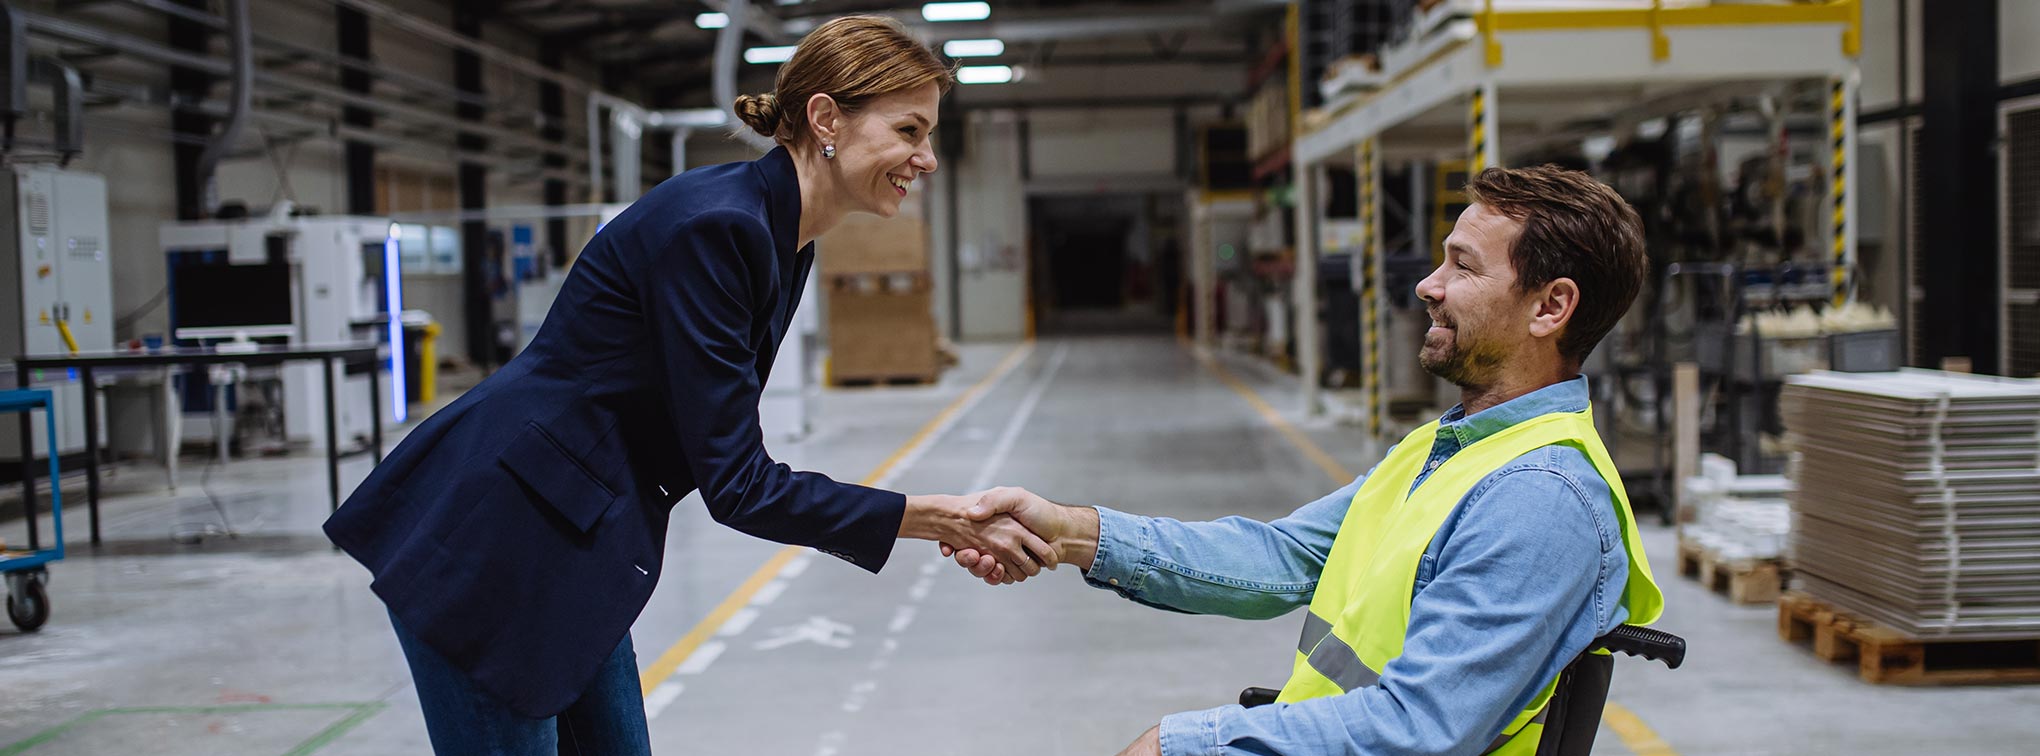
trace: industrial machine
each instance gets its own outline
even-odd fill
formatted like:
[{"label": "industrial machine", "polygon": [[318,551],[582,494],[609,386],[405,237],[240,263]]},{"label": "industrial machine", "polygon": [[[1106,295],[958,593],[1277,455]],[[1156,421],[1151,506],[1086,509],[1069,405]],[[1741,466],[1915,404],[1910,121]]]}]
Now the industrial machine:
[{"label": "industrial machine", "polygon": [[[286,209],[263,217],[164,224],[158,233],[167,258],[171,336],[179,344],[270,343],[329,345],[345,342],[382,341],[396,359],[383,359],[386,421],[400,423],[406,419],[404,347],[399,251],[389,219],[339,216],[290,217]],[[283,432],[290,441],[321,445],[325,436],[322,377],[317,364],[295,364],[282,368]],[[340,398],[336,419],[342,444],[369,435],[371,403],[367,393],[368,375],[348,375],[336,390]],[[187,434],[206,438],[214,434],[204,407],[211,399],[187,386]]]},{"label": "industrial machine", "polygon": [[[114,324],[109,256],[107,191],[104,177],[43,165],[15,165],[0,171],[0,225],[15,262],[0,267],[0,300],[11,304],[0,308],[0,362],[19,354],[46,354],[69,351],[100,351],[112,349]],[[84,451],[83,390],[72,375],[56,373],[30,376],[32,382],[53,391],[59,457]],[[18,459],[21,451],[17,433],[0,433],[0,459]],[[49,456],[48,440],[38,433],[33,440],[35,457]],[[10,375],[5,387],[16,385]]]}]

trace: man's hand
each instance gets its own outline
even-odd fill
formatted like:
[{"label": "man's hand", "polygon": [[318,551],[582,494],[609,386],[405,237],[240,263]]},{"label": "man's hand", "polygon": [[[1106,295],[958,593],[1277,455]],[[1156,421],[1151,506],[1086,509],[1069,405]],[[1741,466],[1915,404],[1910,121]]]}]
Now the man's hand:
[{"label": "man's hand", "polygon": [[1126,748],[1121,751],[1117,756],[1162,756],[1159,737],[1159,726],[1151,728]]},{"label": "man's hand", "polygon": [[984,513],[980,496],[935,496],[908,496],[906,510],[899,533],[900,537],[937,541],[946,545],[960,545],[979,555],[1006,579],[1016,582],[1039,573],[1041,569],[1054,567],[1061,559],[1049,541],[1035,535],[1010,515]]},{"label": "man's hand", "polygon": [[[976,505],[966,513],[972,520],[994,520],[1008,515],[1056,549],[1059,563],[1073,564],[1084,570],[1089,570],[1096,552],[1099,528],[1096,509],[1058,505],[1020,488],[1004,487],[982,492]],[[1017,582],[1025,577],[1008,570],[1000,559],[979,549],[946,541],[942,545],[942,554],[955,557],[958,564],[992,585]]]}]

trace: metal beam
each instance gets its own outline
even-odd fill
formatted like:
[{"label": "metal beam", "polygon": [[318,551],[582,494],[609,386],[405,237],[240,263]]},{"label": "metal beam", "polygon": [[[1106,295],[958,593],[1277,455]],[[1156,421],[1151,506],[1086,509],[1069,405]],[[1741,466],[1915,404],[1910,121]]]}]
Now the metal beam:
[{"label": "metal beam", "polygon": [[1999,180],[1994,146],[1997,142],[1998,14],[1997,3],[1950,3],[1923,15],[1924,118],[1920,164],[1934,168],[1920,173],[1922,218],[1916,254],[1926,255],[1921,306],[1924,353],[1917,356],[1924,367],[1938,367],[1945,357],[1965,357],[1976,373],[1997,374],[2000,368],[2001,283],[2000,247],[1998,241]]},{"label": "metal beam", "polygon": [[[159,61],[170,65],[170,96],[196,102],[204,99],[215,78],[226,72],[188,65],[189,61],[210,64],[212,59],[203,54],[210,46],[210,32],[206,26],[174,16],[169,19],[167,36],[170,48],[163,48],[172,54]],[[181,110],[172,113],[172,129],[179,134],[200,140],[197,144],[182,140],[172,145],[176,200],[179,220],[196,220],[205,217],[204,194],[199,163],[205,151],[205,140],[210,140],[214,118],[194,112]],[[203,7],[205,0],[181,0],[182,4],[195,8]],[[179,59],[185,60],[187,65],[177,65]],[[24,18],[33,27],[34,21]]]},{"label": "metal beam", "polygon": [[[476,365],[490,366],[496,364],[492,301],[486,276],[488,231],[484,221],[468,221],[461,224],[463,309],[469,357]],[[483,58],[478,51],[484,8],[481,0],[457,0],[454,6],[454,25],[467,44],[453,46],[455,85],[464,91],[477,94],[484,93]],[[479,129],[469,128],[459,133],[458,142],[464,154],[457,168],[459,204],[463,210],[479,210],[486,207],[487,167],[480,162],[468,159],[468,155],[486,153],[488,142]],[[468,104],[458,106],[462,121],[472,126],[482,118],[481,108]],[[542,81],[553,81],[556,77],[546,76]]]},{"label": "metal beam", "polygon": [[[549,81],[540,83],[540,108],[547,122],[541,131],[545,138],[564,147],[566,136],[563,126],[565,119],[564,91],[558,84]],[[566,225],[564,218],[554,218],[547,221],[546,236],[554,267],[565,267],[569,257],[567,246]],[[557,178],[548,178],[544,181],[543,192],[545,205],[556,207],[564,205],[567,199],[567,182]],[[558,46],[547,46],[541,53],[541,62],[557,69],[564,64],[564,55]],[[547,168],[564,170],[568,162],[565,157],[546,156],[543,161]]]},{"label": "metal beam", "polygon": [[[188,69],[194,73],[214,77],[230,76],[234,70],[230,62],[210,56],[157,44],[138,37],[111,32],[53,17],[23,13],[23,18],[31,32],[79,43],[110,46],[147,61]],[[428,124],[442,124],[449,116],[445,112],[401,104],[392,100],[359,95],[341,88],[292,74],[257,71],[257,81],[333,100],[345,105]],[[478,123],[467,128],[481,131],[491,138],[538,149],[554,149],[551,145],[533,136],[508,129]],[[190,23],[173,17],[172,25]],[[473,100],[460,103],[463,108],[473,106]]]},{"label": "metal beam", "polygon": [[[347,140],[343,149],[347,180],[347,205],[349,213],[355,215],[373,215],[376,211],[375,184],[375,168],[376,148],[371,144],[357,140]],[[371,42],[367,16],[351,8],[335,7],[336,47],[340,54],[365,61],[371,57]],[[345,90],[363,96],[371,94],[373,80],[367,73],[353,69],[343,69],[340,73],[340,83]],[[375,117],[370,111],[356,107],[345,107],[341,121],[352,127],[370,130],[375,124]]]},{"label": "metal beam", "polygon": [[[464,34],[402,11],[376,0],[327,0],[332,3],[352,8],[392,26],[469,54],[541,81],[550,81],[575,92],[592,92],[599,91],[587,82],[560,71],[549,70],[523,56],[479,41],[479,17],[475,22],[475,34]],[[485,9],[475,8],[473,12],[479,14]]]}]

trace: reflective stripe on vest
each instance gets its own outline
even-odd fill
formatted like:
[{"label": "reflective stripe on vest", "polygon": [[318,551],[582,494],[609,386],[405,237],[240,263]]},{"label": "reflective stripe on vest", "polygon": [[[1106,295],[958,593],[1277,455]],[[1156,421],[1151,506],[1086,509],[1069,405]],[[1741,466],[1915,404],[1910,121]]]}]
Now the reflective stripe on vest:
[{"label": "reflective stripe on vest", "polygon": [[[1332,624],[1312,613],[1306,612],[1303,632],[1299,642],[1298,651],[1305,656],[1310,666],[1345,691],[1376,685],[1380,677],[1379,673],[1367,666],[1347,644],[1332,633]],[[1549,705],[1540,706],[1537,714],[1523,728],[1497,736],[1483,752],[1484,756],[1496,751],[1520,734],[1529,730],[1528,725],[1542,725],[1547,719]]]},{"label": "reflective stripe on vest", "polygon": [[[1328,556],[1307,614],[1291,677],[1276,700],[1285,704],[1380,685],[1380,672],[1401,655],[1415,594],[1414,579],[1422,556],[1447,517],[1478,482],[1518,457],[1544,447],[1562,445],[1582,451],[1608,486],[1630,568],[1621,601],[1633,624],[1649,624],[1662,613],[1662,597],[1650,573],[1620,479],[1592,424],[1590,411],[1552,413],[1529,419],[1466,446],[1432,471],[1420,486],[1415,481],[1423,471],[1439,425],[1435,422],[1414,430],[1379,464],[1358,489]],[[1504,756],[1534,755],[1557,679],[1547,680],[1526,707],[1511,717],[1484,752]]]},{"label": "reflective stripe on vest", "polygon": [[1298,647],[1299,652],[1305,655],[1307,663],[1345,692],[1375,684],[1379,679],[1379,673],[1366,665],[1352,648],[1332,633],[1333,624],[1306,611],[1304,629]]}]

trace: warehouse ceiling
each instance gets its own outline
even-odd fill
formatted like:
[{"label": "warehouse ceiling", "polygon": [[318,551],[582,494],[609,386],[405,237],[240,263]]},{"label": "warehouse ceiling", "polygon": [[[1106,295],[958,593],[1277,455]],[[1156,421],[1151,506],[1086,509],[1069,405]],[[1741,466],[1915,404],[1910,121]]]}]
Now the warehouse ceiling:
[{"label": "warehouse ceiling", "polygon": [[[969,63],[1031,66],[1036,68],[1151,65],[1226,66],[1244,75],[1256,46],[1240,16],[1255,13],[1261,20],[1279,19],[1281,4],[1260,0],[1122,0],[1109,4],[1071,0],[992,0],[993,17],[981,22],[928,23],[920,17],[920,4],[863,0],[768,1],[751,6],[746,45],[792,45],[807,28],[833,17],[854,13],[879,13],[899,18],[932,43],[965,38],[997,38],[1005,42],[1004,55],[969,59]],[[576,52],[600,66],[604,87],[619,88],[630,82],[641,88],[647,105],[656,108],[706,105],[717,31],[698,27],[696,15],[723,10],[724,3],[660,0],[513,0],[497,5],[495,18]],[[770,77],[770,66],[746,68],[745,77]]]}]

